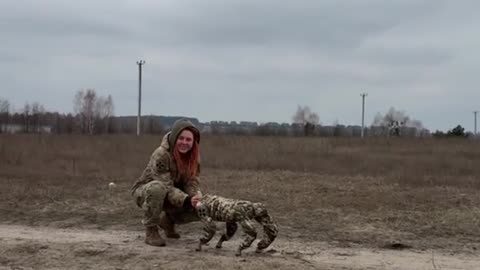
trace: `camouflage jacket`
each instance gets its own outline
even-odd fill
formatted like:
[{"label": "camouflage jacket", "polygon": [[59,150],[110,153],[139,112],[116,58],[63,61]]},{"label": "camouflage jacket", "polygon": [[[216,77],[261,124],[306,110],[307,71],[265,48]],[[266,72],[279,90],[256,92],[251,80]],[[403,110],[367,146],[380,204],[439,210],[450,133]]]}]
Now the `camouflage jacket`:
[{"label": "camouflage jacket", "polygon": [[170,151],[171,147],[169,143],[169,136],[171,136],[173,131],[167,133],[163,138],[160,145],[152,154],[146,167],[141,175],[134,184],[131,189],[132,195],[137,188],[151,181],[160,181],[168,187],[167,200],[170,204],[177,208],[182,207],[184,201],[189,195],[191,196],[195,195],[199,190],[200,192],[198,174],[200,170],[197,170],[197,176],[190,179],[177,179],[177,171],[175,161]]}]

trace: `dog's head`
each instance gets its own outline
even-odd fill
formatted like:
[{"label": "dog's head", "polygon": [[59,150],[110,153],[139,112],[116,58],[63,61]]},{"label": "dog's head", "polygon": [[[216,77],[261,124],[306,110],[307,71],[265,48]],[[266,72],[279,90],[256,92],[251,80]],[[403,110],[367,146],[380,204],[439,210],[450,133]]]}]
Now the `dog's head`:
[{"label": "dog's head", "polygon": [[195,208],[197,213],[197,214],[200,219],[205,219],[209,217],[209,211],[207,205],[201,202],[200,202],[198,203],[197,204]]}]

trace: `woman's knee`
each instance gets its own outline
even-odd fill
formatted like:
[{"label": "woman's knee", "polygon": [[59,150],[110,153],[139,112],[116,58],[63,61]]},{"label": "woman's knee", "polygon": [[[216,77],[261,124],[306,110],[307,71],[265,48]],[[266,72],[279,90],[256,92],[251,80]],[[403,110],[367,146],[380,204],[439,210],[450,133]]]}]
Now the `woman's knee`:
[{"label": "woman's knee", "polygon": [[153,181],[151,182],[150,182],[145,185],[143,193],[147,196],[152,198],[164,200],[167,194],[167,188],[165,184],[159,181]]},{"label": "woman's knee", "polygon": [[161,204],[163,205],[163,201],[164,201],[167,194],[167,187],[162,182],[158,181],[153,181],[148,183],[141,187],[139,188],[142,190],[138,190],[136,197],[136,201],[138,206],[140,206],[140,207],[146,203],[148,204],[152,203]]}]

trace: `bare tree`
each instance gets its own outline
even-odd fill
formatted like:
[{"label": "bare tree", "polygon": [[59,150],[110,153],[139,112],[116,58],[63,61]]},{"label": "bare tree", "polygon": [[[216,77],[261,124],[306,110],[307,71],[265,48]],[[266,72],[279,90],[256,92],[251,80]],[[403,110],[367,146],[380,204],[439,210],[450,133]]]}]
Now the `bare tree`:
[{"label": "bare tree", "polygon": [[[0,133],[5,132],[6,132],[7,126],[7,125],[9,122],[10,104],[8,100],[1,98],[0,99]],[[2,128],[3,126],[3,130]]]},{"label": "bare tree", "polygon": [[111,117],[113,116],[114,108],[113,98],[109,94],[106,98],[102,96],[98,96],[94,89],[89,89],[85,90],[78,90],[74,98],[74,111],[77,116],[80,128],[82,133],[92,134],[96,131],[102,131],[102,126],[106,127],[103,130],[108,131],[110,124]]},{"label": "bare tree", "polygon": [[102,118],[106,115],[105,108],[106,99],[104,97],[98,96],[95,101],[94,112],[94,116],[97,118]]},{"label": "bare tree", "polygon": [[110,95],[108,95],[105,104],[105,110],[106,114],[105,119],[105,128],[107,133],[110,133],[112,129],[111,126],[111,117],[115,116],[114,115],[114,110],[115,108],[112,96]]},{"label": "bare tree", "polygon": [[83,99],[84,93],[85,95],[84,90],[78,90],[75,94],[73,102],[73,107],[74,113],[78,114],[81,113],[82,109]]},{"label": "bare tree", "polygon": [[10,104],[8,100],[1,98],[0,99],[0,112],[2,113],[9,112]]},{"label": "bare tree", "polygon": [[315,128],[315,126],[319,124],[319,117],[317,113],[312,112],[308,106],[303,107],[299,105],[295,114],[294,114],[292,119],[294,124],[299,124],[303,125],[304,129],[304,136],[312,134]]},{"label": "bare tree", "polygon": [[94,131],[94,126],[96,110],[97,96],[95,89],[88,89],[84,90],[78,90],[74,98],[74,111],[79,117],[79,125],[82,133],[87,133],[92,135]]},{"label": "bare tree", "polygon": [[112,116],[114,111],[114,106],[112,98],[110,94],[107,98],[100,96],[96,99],[95,108],[95,116],[96,116],[103,119],[103,118]]},{"label": "bare tree", "polygon": [[93,89],[87,89],[84,98],[84,108],[83,113],[85,114],[87,130],[88,134],[92,135],[94,130],[94,129],[95,108],[97,96],[95,90]]},{"label": "bare tree", "polygon": [[76,114],[78,118],[77,120],[79,122],[77,123],[80,128],[81,133],[85,133],[85,122],[83,112],[83,103],[85,92],[84,90],[78,90],[75,95],[74,97],[73,104],[75,116]]},{"label": "bare tree", "polygon": [[108,95],[105,104],[105,108],[106,116],[108,116],[110,117],[114,115],[114,104],[113,99],[111,95]]},{"label": "bare tree", "polygon": [[31,120],[32,118],[32,124],[34,132],[40,133],[41,132],[42,120],[41,118],[42,116],[45,112],[44,106],[38,103],[39,102],[34,102],[31,106],[31,111],[32,115]]},{"label": "bare tree", "polygon": [[111,95],[108,95],[106,98],[102,96],[99,96],[96,101],[95,108],[95,116],[99,127],[99,131],[107,133],[111,130],[110,125],[110,120],[114,113],[114,108],[113,99]]},{"label": "bare tree", "polygon": [[307,106],[301,107],[303,106],[298,106],[296,112],[293,117],[293,122],[299,124],[304,124],[308,123],[313,124],[318,124],[319,122],[319,115],[311,111],[309,107]]},{"label": "bare tree", "polygon": [[378,126],[386,128],[387,132],[387,135],[391,135],[400,136],[400,131],[402,127],[407,127],[414,128],[418,131],[422,131],[424,129],[421,121],[410,118],[405,111],[401,111],[397,110],[393,107],[391,107],[386,114],[382,115],[381,113],[377,113],[371,126]]},{"label": "bare tree", "polygon": [[23,110],[24,128],[23,132],[28,133],[30,130],[30,117],[31,107],[29,103],[25,103]]}]

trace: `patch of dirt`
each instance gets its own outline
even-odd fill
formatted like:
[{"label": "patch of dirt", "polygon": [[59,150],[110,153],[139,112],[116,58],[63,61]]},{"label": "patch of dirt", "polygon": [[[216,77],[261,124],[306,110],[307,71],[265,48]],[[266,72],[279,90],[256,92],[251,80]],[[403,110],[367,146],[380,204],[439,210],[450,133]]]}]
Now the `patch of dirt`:
[{"label": "patch of dirt", "polygon": [[152,247],[143,243],[143,232],[137,231],[80,229],[59,229],[48,227],[36,227],[13,225],[0,225],[0,270],[55,269],[216,269],[378,269],[447,269],[451,270],[462,269],[476,269],[480,264],[480,254],[464,253],[449,253],[445,251],[404,249],[391,249],[399,245],[383,249],[372,249],[356,247],[334,247],[323,242],[304,242],[297,238],[278,238],[268,250],[261,254],[256,254],[253,247],[245,251],[243,257],[236,257],[234,253],[240,241],[239,235],[224,244],[224,248],[219,250],[214,248],[214,243],[218,236],[201,252],[194,251],[199,235],[180,230],[182,236],[179,240],[167,239],[167,247]]}]

